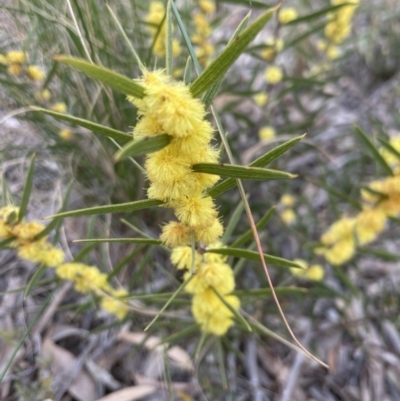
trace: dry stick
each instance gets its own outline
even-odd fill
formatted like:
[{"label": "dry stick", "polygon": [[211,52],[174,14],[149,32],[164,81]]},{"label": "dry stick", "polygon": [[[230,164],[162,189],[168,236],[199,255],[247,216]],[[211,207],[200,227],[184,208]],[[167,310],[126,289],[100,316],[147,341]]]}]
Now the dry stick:
[{"label": "dry stick", "polygon": [[[284,323],[288,331],[295,342],[309,357],[323,366],[329,369],[329,366],[310,353],[307,349],[303,347],[293,332],[289,324],[281,307],[273,286],[268,269],[263,256],[263,251],[254,220],[249,204],[247,200],[243,185],[241,179],[236,179],[239,190],[246,212],[251,228],[264,271],[276,305]],[[228,143],[223,131],[220,120],[214,105],[211,105],[211,110],[219,133],[230,163],[233,164],[233,157]]]}]

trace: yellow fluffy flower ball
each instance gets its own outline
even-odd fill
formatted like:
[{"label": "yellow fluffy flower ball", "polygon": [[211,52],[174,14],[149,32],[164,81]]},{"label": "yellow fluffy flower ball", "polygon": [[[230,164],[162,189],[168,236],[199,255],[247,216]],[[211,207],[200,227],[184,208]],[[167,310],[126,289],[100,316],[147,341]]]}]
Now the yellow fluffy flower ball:
[{"label": "yellow fluffy flower ball", "polygon": [[[233,325],[233,319],[232,321],[233,314],[216,295],[212,289],[209,289],[196,295],[193,297],[192,312],[196,320],[200,324],[203,331],[209,333],[214,334],[219,336],[225,334],[228,329]],[[224,299],[234,310],[238,310],[240,306],[240,300],[235,296],[225,296]]]},{"label": "yellow fluffy flower ball", "polygon": [[263,127],[259,130],[258,135],[261,140],[267,140],[275,137],[276,136],[276,132],[274,128],[271,126],[266,126],[264,127]]},{"label": "yellow fluffy flower ball", "polygon": [[295,9],[291,7],[286,7],[288,8],[282,8],[279,12],[278,19],[281,24],[287,24],[292,21],[296,19],[298,15],[296,9]]},{"label": "yellow fluffy flower ball", "polygon": [[45,102],[49,100],[50,100],[51,96],[51,92],[47,89],[43,89],[43,90],[35,92],[35,99],[40,102]]},{"label": "yellow fluffy flower ball", "polygon": [[293,224],[296,220],[296,215],[293,209],[288,208],[283,210],[280,213],[281,218],[285,223],[289,225]]},{"label": "yellow fluffy flower ball", "polygon": [[125,302],[120,298],[125,298],[129,293],[124,289],[120,289],[118,290],[113,290],[109,296],[102,297],[101,302],[101,306],[103,310],[107,312],[116,316],[120,320],[124,319],[126,315],[129,311],[129,308],[126,302]]},{"label": "yellow fluffy flower ball", "polygon": [[272,84],[276,84],[282,81],[283,77],[283,73],[280,67],[273,65],[266,69],[264,76],[266,82]]},{"label": "yellow fluffy flower ball", "polygon": [[7,63],[10,64],[22,64],[26,62],[27,60],[27,55],[23,51],[17,50],[11,50],[13,51],[9,51],[6,55]]},{"label": "yellow fluffy flower ball", "polygon": [[378,235],[384,230],[387,218],[385,214],[382,210],[378,209],[366,209],[359,213],[356,218],[355,230],[359,244],[363,245],[371,242],[375,240]]},{"label": "yellow fluffy flower ball", "polygon": [[52,110],[59,113],[65,113],[67,110],[67,105],[63,102],[59,102],[55,104],[51,107],[51,111]]},{"label": "yellow fluffy flower ball", "polygon": [[17,76],[19,76],[22,72],[22,66],[19,64],[12,64],[8,66],[7,71],[10,75]]},{"label": "yellow fluffy flower ball", "polygon": [[253,96],[254,101],[258,106],[262,107],[266,105],[268,101],[268,94],[266,93],[261,92]]},{"label": "yellow fluffy flower ball", "polygon": [[69,141],[73,138],[73,133],[68,129],[61,129],[58,134],[60,138],[64,140]]},{"label": "yellow fluffy flower ball", "polygon": [[38,67],[34,65],[29,65],[26,70],[26,73],[29,78],[34,81],[40,81],[44,79],[45,75],[44,71]]},{"label": "yellow fluffy flower ball", "polygon": [[214,13],[216,8],[213,0],[199,0],[199,6],[203,12],[209,14]]}]

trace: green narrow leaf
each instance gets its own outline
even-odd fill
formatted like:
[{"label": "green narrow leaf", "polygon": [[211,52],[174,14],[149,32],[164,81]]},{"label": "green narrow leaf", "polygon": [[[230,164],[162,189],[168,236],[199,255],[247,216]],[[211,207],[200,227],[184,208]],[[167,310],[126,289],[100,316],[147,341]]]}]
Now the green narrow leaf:
[{"label": "green narrow leaf", "polygon": [[258,1],[248,0],[216,0],[216,3],[225,3],[238,5],[242,5],[247,7],[251,7],[255,9],[264,9],[273,7],[273,4],[266,4],[262,2]]},{"label": "green narrow leaf", "polygon": [[226,243],[228,242],[231,236],[239,221],[244,209],[244,205],[243,202],[239,202],[239,203],[232,214],[226,227],[224,231],[223,237],[221,238],[221,242],[225,244]]},{"label": "green narrow leaf", "polygon": [[93,238],[91,239],[87,239],[75,240],[72,242],[79,243],[93,242],[96,243],[131,243],[136,244],[157,245],[161,245],[162,243],[160,240],[143,238]]},{"label": "green narrow leaf", "polygon": [[311,13],[307,15],[301,16],[285,24],[286,25],[293,25],[305,22],[308,22],[312,20],[321,16],[326,16],[328,13],[336,11],[341,8],[352,4],[351,1],[349,3],[345,3],[337,5],[327,7],[315,12]]},{"label": "green narrow leaf", "polygon": [[202,173],[217,175],[239,179],[266,180],[289,179],[296,177],[297,176],[283,171],[267,169],[255,167],[248,167],[236,165],[209,163],[200,163],[192,166],[192,171]]},{"label": "green narrow leaf", "polygon": [[143,331],[147,331],[158,319],[176,297],[186,286],[194,277],[194,275],[192,275],[186,281],[182,282],[180,286],[178,288],[169,299],[162,308],[152,320],[146,327]]},{"label": "green narrow leaf", "polygon": [[217,58],[210,63],[210,64],[192,84],[190,87],[193,97],[198,97],[222,77],[230,67],[243,52],[247,46],[255,37],[269,20],[278,7],[275,7],[265,12],[248,27],[244,30],[240,36],[235,39],[232,43],[227,46]]},{"label": "green narrow leaf", "polygon": [[72,211],[65,212],[50,216],[47,218],[63,217],[67,217],[87,215],[103,214],[112,213],[119,213],[140,210],[161,205],[163,202],[158,200],[152,199],[145,199],[147,200],[142,200],[131,202],[113,205],[108,205],[90,208],[80,209]]},{"label": "green narrow leaf", "polygon": [[108,69],[88,62],[82,59],[75,58],[64,56],[55,56],[54,59],[59,62],[69,65],[90,77],[98,80],[104,84],[109,86],[116,90],[126,94],[140,99],[144,97],[144,87],[135,82],[127,77]]},{"label": "green narrow leaf", "polygon": [[132,141],[132,136],[124,132],[113,129],[90,121],[72,116],[67,114],[59,113],[53,111],[38,107],[34,106],[30,106],[33,111],[42,112],[51,116],[88,129],[94,132],[114,139],[123,142],[127,142]]},{"label": "green narrow leaf", "polygon": [[[244,233],[235,241],[231,244],[232,249],[233,248],[238,248],[248,241],[252,239],[253,237],[253,233],[251,229],[249,229]],[[256,225],[257,231],[260,231],[268,222],[272,215],[275,210],[275,206],[272,206],[267,212],[259,221]]]},{"label": "green narrow leaf", "polygon": [[395,254],[382,249],[373,249],[364,247],[360,247],[356,250],[362,254],[371,255],[387,261],[395,262],[400,260],[400,256],[399,254]]},{"label": "green narrow leaf", "polygon": [[[223,81],[223,77],[222,77],[207,90],[202,100],[204,105],[205,109],[209,108],[218,92],[221,85]],[[244,30],[247,26],[251,13],[251,11],[249,11],[240,23],[236,29],[228,43],[228,45],[240,35]]]},{"label": "green narrow leaf", "polygon": [[157,346],[164,344],[174,343],[176,341],[182,339],[187,338],[188,335],[193,333],[194,332],[199,330],[200,325],[197,323],[183,329],[176,333],[162,339],[161,339],[159,343],[157,343]]},{"label": "green narrow leaf", "polygon": [[191,57],[189,56],[187,60],[184,72],[183,80],[185,84],[185,85],[189,85],[189,84],[191,80],[191,70],[193,65],[193,61]]},{"label": "green narrow leaf", "polygon": [[318,25],[314,27],[313,27],[302,34],[296,36],[295,38],[284,45],[284,50],[294,46],[308,37],[324,29],[327,23],[328,22],[324,22],[324,23]]},{"label": "green narrow leaf", "polygon": [[166,48],[166,69],[167,75],[172,76],[173,67],[172,66],[173,57],[172,52],[172,25],[171,4],[171,0],[168,0],[166,10],[166,44],[165,42]]},{"label": "green narrow leaf", "polygon": [[[241,249],[237,248],[227,247],[226,248],[214,249],[210,249],[205,252],[214,253],[222,255],[231,256],[239,258],[243,258],[254,261],[260,261],[260,256],[258,252]],[[279,267],[288,267],[303,268],[295,262],[278,257],[266,254],[264,254],[264,259],[266,262]]]},{"label": "green narrow leaf", "polygon": [[374,159],[382,166],[386,173],[392,176],[394,175],[392,170],[390,166],[388,165],[386,161],[382,156],[377,148],[371,140],[367,135],[359,126],[355,125],[354,128],[355,131],[371,153]]},{"label": "green narrow leaf", "polygon": [[15,237],[10,237],[12,238],[8,238],[4,240],[0,241],[0,249],[8,248],[8,245],[14,241]]},{"label": "green narrow leaf", "polygon": [[123,147],[115,153],[114,157],[115,161],[119,161],[130,157],[155,152],[160,150],[167,146],[171,141],[172,137],[167,134],[160,134],[158,135],[150,136],[146,136],[142,138],[132,141]]},{"label": "green narrow leaf", "polygon": [[[262,288],[260,289],[244,290],[240,290],[234,291],[230,294],[240,297],[248,297],[271,296],[272,292],[270,288]],[[301,294],[305,294],[309,293],[309,289],[305,288],[297,287],[277,287],[274,289],[276,294],[281,295]]]},{"label": "green narrow leaf", "polygon": [[117,17],[111,8],[107,3],[106,6],[108,9],[117,26],[125,41],[132,53],[136,60],[141,71],[145,71],[145,68],[139,56],[136,51],[132,45],[121,24]]},{"label": "green narrow leaf", "polygon": [[[304,138],[305,134],[304,135],[294,138],[282,144],[268,152],[249,164],[249,167],[263,167],[278,158],[296,144],[302,139]],[[228,178],[207,191],[207,194],[212,197],[216,197],[220,195],[228,190],[236,186],[236,180],[232,178]]]},{"label": "green narrow leaf", "polygon": [[23,192],[21,200],[18,218],[18,223],[22,220],[25,215],[27,211],[29,200],[31,193],[33,181],[34,167],[35,158],[35,154],[33,154],[30,163],[28,170]]},{"label": "green narrow leaf", "polygon": [[25,288],[23,299],[25,300],[32,290],[42,277],[45,272],[48,268],[46,265],[41,264],[37,269],[29,281]]}]

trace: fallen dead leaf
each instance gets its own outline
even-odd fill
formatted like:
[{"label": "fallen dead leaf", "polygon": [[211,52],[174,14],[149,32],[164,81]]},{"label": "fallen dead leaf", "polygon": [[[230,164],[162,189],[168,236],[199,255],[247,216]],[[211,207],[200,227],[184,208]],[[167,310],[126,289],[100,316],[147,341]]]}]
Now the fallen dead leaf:
[{"label": "fallen dead leaf", "polygon": [[[73,354],[65,349],[57,345],[48,337],[43,341],[42,353],[44,357],[50,359],[50,369],[54,376],[56,376],[64,373],[76,366],[77,360]],[[81,401],[94,401],[96,398],[96,387],[91,377],[86,372],[81,370],[72,381],[67,391],[75,398]]]},{"label": "fallen dead leaf", "polygon": [[105,396],[95,401],[131,401],[138,400],[153,393],[157,389],[155,386],[147,385],[137,385],[139,386],[134,386],[123,389],[112,393]]},{"label": "fallen dead leaf", "polygon": [[194,371],[194,366],[190,357],[188,353],[182,348],[178,346],[174,346],[168,349],[168,344],[159,345],[161,339],[155,336],[149,336],[145,333],[141,332],[120,332],[117,336],[117,338],[124,341],[129,342],[136,345],[143,344],[147,349],[162,352],[167,349],[166,353],[170,359],[178,363],[182,368],[190,371]]}]

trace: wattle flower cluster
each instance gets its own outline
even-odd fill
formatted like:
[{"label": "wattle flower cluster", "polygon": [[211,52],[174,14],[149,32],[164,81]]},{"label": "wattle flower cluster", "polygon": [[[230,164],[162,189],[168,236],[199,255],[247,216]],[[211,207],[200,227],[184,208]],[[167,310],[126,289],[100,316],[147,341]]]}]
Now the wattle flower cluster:
[{"label": "wattle flower cluster", "polygon": [[352,258],[355,252],[357,245],[365,245],[375,240],[380,233],[384,230],[386,223],[388,217],[397,217],[400,213],[400,159],[395,153],[400,151],[400,135],[390,139],[389,143],[394,149],[394,153],[384,148],[379,149],[380,153],[392,170],[394,175],[380,180],[376,180],[369,183],[367,188],[361,190],[361,198],[365,205],[363,210],[353,218],[343,218],[334,223],[325,234],[321,235],[321,240],[323,247],[316,249],[316,253],[323,255],[331,263],[335,265],[343,264]]},{"label": "wattle flower cluster", "polygon": [[55,266],[63,262],[64,258],[64,253],[47,242],[47,236],[37,239],[34,238],[45,229],[45,225],[35,222],[18,221],[19,208],[14,206],[6,206],[0,209],[0,240],[12,239],[9,246],[16,249],[19,257],[34,263],[40,263],[48,267]]},{"label": "wattle flower cluster", "polygon": [[209,122],[204,119],[206,113],[200,100],[193,98],[187,86],[168,77],[161,71],[145,72],[142,82],[145,87],[145,97],[141,99],[129,99],[138,107],[139,120],[133,131],[134,139],[164,133],[172,137],[171,143],[161,150],[148,155],[145,165],[147,176],[151,183],[148,192],[149,199],[157,199],[165,202],[167,206],[172,207],[179,221],[167,223],[163,228],[160,239],[167,245],[173,248],[190,244],[193,234],[196,241],[208,244],[215,242],[223,233],[223,228],[218,218],[216,207],[211,197],[205,195],[204,191],[215,184],[220,177],[213,175],[193,172],[191,168],[194,164],[205,162],[216,163],[218,159],[218,151],[209,145],[212,138],[213,130]]},{"label": "wattle flower cluster", "polygon": [[39,263],[47,267],[54,268],[56,273],[59,278],[73,281],[76,290],[84,293],[95,292],[101,299],[101,305],[104,310],[115,315],[120,319],[124,317],[128,311],[128,307],[119,298],[124,297],[128,294],[126,290],[115,290],[108,284],[106,275],[93,266],[89,266],[79,263],[63,263],[65,259],[65,255],[63,251],[55,247],[47,241],[49,237],[45,236],[36,240],[36,236],[44,230],[45,226],[37,222],[18,221],[19,208],[14,206],[7,206],[0,209],[0,240],[5,240],[10,239],[9,246],[16,249],[20,258],[35,263]]},{"label": "wattle flower cluster", "polygon": [[191,245],[195,241],[200,243],[199,250],[217,241],[223,233],[223,227],[218,218],[218,214],[213,199],[205,194],[205,190],[215,184],[220,177],[214,175],[192,172],[192,165],[205,162],[214,163],[218,162],[218,152],[210,144],[213,132],[211,124],[205,120],[206,112],[200,100],[193,98],[188,87],[182,83],[174,81],[162,71],[158,70],[146,73],[141,81],[145,88],[145,95],[143,99],[128,98],[138,109],[139,119],[133,132],[134,139],[163,133],[171,136],[171,142],[161,150],[148,155],[145,164],[147,176],[151,184],[148,190],[148,198],[162,200],[167,207],[172,207],[178,220],[169,223],[163,226],[160,238],[164,243],[174,249],[172,261],[181,269],[189,269],[186,278],[192,273],[196,274],[185,289],[194,294],[192,312],[204,331],[221,335],[232,325],[232,313],[219,299],[212,289],[216,289],[236,310],[239,306],[239,299],[226,295],[234,289],[234,278],[230,267],[223,262],[223,258],[196,253],[196,260],[191,271]]},{"label": "wattle flower cluster", "polygon": [[325,275],[324,270],[322,266],[318,264],[310,265],[305,261],[301,259],[297,259],[293,261],[303,267],[301,268],[290,268],[291,273],[298,278],[313,281],[322,281]]},{"label": "wattle flower cluster", "polygon": [[8,66],[7,70],[10,75],[19,76],[23,71],[27,77],[33,81],[40,81],[44,79],[45,75],[43,70],[37,66],[33,65],[26,65],[28,59],[27,55],[23,51],[17,50],[13,50],[4,55],[0,55],[0,63]]},{"label": "wattle flower cluster", "polygon": [[[146,17],[145,21],[149,24],[148,29],[151,34],[156,35],[159,29],[159,25],[163,22],[166,12],[165,7],[163,2],[159,1],[152,1],[150,5],[149,13]],[[160,57],[164,57],[166,53],[166,26],[165,22],[164,22],[156,39],[154,44],[153,51],[156,56]],[[174,56],[179,56],[181,52],[181,48],[177,40],[172,40],[172,50]]]},{"label": "wattle flower cluster", "polygon": [[279,215],[285,223],[289,225],[294,223],[296,220],[296,215],[293,209],[294,206],[296,202],[296,198],[294,196],[287,194],[286,194],[281,197],[279,204],[280,208]]},{"label": "wattle flower cluster", "polygon": [[350,1],[344,0],[332,0],[331,3],[333,6],[350,3],[328,14],[328,19],[329,21],[325,27],[324,33],[327,40],[325,41],[319,41],[318,46],[320,50],[324,51],[329,59],[336,59],[340,54],[339,45],[350,35],[352,23],[352,19],[355,11],[359,4],[359,0],[354,0]]},{"label": "wattle flower cluster", "polygon": [[[189,293],[193,294],[192,307],[192,312],[197,322],[201,324],[201,329],[205,332],[217,335],[223,335],[233,325],[233,312],[221,301],[216,292],[223,297],[224,301],[231,306],[234,310],[238,310],[240,305],[239,298],[233,295],[227,295],[233,291],[235,284],[233,272],[230,266],[225,263],[226,257],[216,254],[195,252],[195,260],[192,267],[192,249],[188,246],[174,248],[172,252],[171,259],[172,263],[176,265],[178,269],[186,270],[184,277],[185,281],[191,278],[192,273],[191,271],[194,267],[195,275],[184,289]],[[221,245],[217,243],[213,247],[220,247]]]},{"label": "wattle flower cluster", "polygon": [[212,31],[206,15],[215,12],[215,4],[209,0],[205,1],[204,0],[199,2],[200,10],[196,11],[193,15],[193,23],[195,31],[191,38],[192,43],[196,45],[196,55],[199,61],[203,65],[207,65],[211,56],[215,53],[215,49],[209,39]]}]

